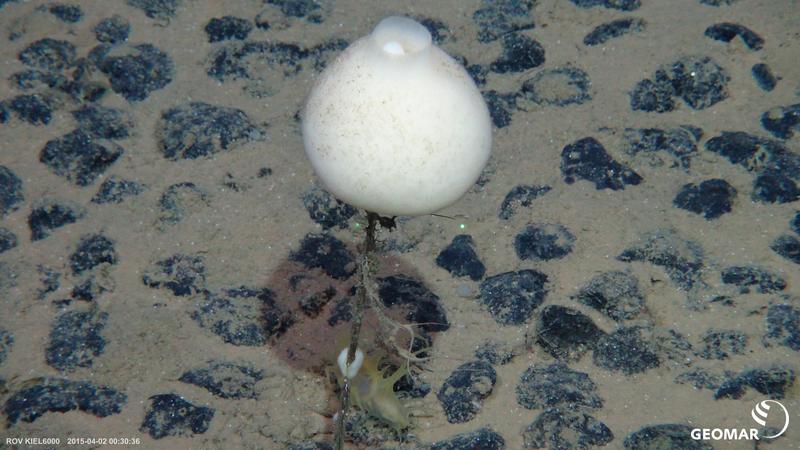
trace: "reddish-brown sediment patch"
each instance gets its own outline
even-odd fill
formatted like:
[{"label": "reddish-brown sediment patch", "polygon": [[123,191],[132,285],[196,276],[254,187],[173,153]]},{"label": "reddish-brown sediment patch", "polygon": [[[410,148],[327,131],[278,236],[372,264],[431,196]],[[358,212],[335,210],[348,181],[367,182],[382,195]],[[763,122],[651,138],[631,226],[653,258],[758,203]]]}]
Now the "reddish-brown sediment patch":
[{"label": "reddish-brown sediment patch", "polygon": [[[275,304],[264,307],[264,323],[270,323],[269,317],[279,316],[291,324],[282,332],[273,334],[270,342],[275,354],[294,368],[322,373],[325,367],[333,365],[339,353],[348,345],[351,330],[350,305],[355,299],[358,274],[355,270],[352,275],[343,280],[333,278],[319,268],[309,269],[300,263],[287,258],[270,277],[268,285],[275,295]],[[364,312],[359,346],[366,352],[381,351],[388,355],[397,355],[389,346],[390,333],[396,332],[397,343],[406,347],[409,342],[408,332],[393,330],[380,322],[374,309],[368,305]],[[412,278],[424,284],[421,276],[407,263],[397,256],[390,254],[378,254],[375,259],[377,268],[374,280],[392,276],[402,276]],[[414,316],[412,304],[400,304],[384,298],[382,302],[393,306],[382,308],[388,317],[402,324],[409,323],[409,315]],[[427,332],[414,326],[419,338],[428,336],[432,339],[436,332]],[[357,254],[353,248],[348,246],[350,251]]]}]

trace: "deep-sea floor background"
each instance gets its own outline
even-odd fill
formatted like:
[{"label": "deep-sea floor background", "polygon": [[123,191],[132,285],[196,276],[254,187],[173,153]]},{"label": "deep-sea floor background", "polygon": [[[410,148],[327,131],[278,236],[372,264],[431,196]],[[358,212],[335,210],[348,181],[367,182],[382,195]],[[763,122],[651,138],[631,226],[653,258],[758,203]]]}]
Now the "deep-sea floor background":
[{"label": "deep-sea floor background", "polygon": [[[355,270],[355,246],[362,237],[360,212],[333,199],[318,185],[302,150],[298,113],[314,78],[331,58],[389,14],[407,14],[429,27],[436,43],[462,62],[485,95],[495,127],[493,157],[475,188],[442,215],[398,220],[398,230],[381,234],[383,272],[377,275],[380,299],[396,319],[420,324],[416,344],[432,356],[421,371],[396,385],[418,418],[406,439],[363,415],[353,415],[350,437],[365,448],[558,448],[640,448],[660,440],[675,448],[752,449],[752,442],[696,442],[687,437],[690,427],[753,427],[750,411],[760,399],[778,399],[797,417],[800,338],[800,76],[797,4],[789,0],[493,0],[420,2],[279,0],[226,2],[192,0],[0,1],[0,329],[0,438],[34,436],[139,437],[146,448],[325,448],[332,403],[323,372],[347,322]],[[757,448],[795,448],[800,436],[794,420],[785,436]]]}]

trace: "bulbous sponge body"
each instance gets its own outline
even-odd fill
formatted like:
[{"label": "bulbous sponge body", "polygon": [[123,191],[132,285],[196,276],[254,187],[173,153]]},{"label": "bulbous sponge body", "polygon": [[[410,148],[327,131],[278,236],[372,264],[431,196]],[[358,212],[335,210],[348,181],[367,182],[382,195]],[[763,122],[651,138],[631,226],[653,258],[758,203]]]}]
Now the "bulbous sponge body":
[{"label": "bulbous sponge body", "polygon": [[404,17],[389,17],[380,22],[372,33],[352,43],[323,73],[308,98],[303,115],[302,127],[305,149],[315,171],[327,189],[340,199],[363,209],[385,215],[419,215],[431,213],[454,203],[476,182],[489,157],[491,149],[491,123],[487,107],[477,87],[461,65],[432,43],[430,33],[420,24]]}]

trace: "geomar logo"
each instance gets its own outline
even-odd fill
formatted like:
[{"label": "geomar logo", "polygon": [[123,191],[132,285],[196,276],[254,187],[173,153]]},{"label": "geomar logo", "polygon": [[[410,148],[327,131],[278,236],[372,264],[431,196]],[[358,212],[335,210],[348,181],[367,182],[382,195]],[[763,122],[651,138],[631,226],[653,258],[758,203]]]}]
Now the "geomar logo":
[{"label": "geomar logo", "polygon": [[751,415],[754,421],[763,427],[766,427],[766,422],[770,412],[771,403],[777,405],[780,409],[784,418],[784,424],[780,431],[771,436],[763,436],[767,439],[773,439],[783,434],[788,429],[789,423],[789,416],[788,411],[780,402],[769,399],[756,404],[751,411]]},{"label": "geomar logo", "polygon": [[[766,399],[756,404],[751,410],[751,416],[754,421],[763,428],[763,433],[774,433],[772,434],[759,436],[759,429],[755,428],[696,428],[692,429],[690,434],[692,439],[697,440],[745,440],[774,439],[784,434],[788,428],[789,424],[789,417],[788,410],[780,402],[770,399]],[[783,424],[779,431],[773,432],[779,428],[771,427],[767,427],[768,418],[771,424]]]}]

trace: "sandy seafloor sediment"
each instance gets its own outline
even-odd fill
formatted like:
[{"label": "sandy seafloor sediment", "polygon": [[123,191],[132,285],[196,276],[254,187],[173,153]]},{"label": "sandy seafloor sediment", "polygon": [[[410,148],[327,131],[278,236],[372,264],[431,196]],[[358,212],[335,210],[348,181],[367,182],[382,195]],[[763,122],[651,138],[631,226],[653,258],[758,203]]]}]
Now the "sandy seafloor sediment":
[{"label": "sandy seafloor sediment", "polygon": [[[435,335],[428,359],[398,394],[414,417],[410,429],[398,435],[364,417],[352,427],[353,448],[553,448],[686,448],[751,449],[749,441],[691,441],[690,428],[753,428],[752,408],[764,399],[781,401],[792,421],[784,436],[755,448],[786,449],[800,446],[797,372],[800,368],[800,224],[798,194],[800,160],[800,5],[794,0],[668,1],[444,1],[438,2],[124,0],[66,2],[0,1],[0,249],[0,446],[17,448],[5,438],[59,438],[63,448],[69,438],[140,438],[139,448],[323,448],[330,441],[331,387],[319,367],[327,348],[343,342],[328,324],[346,327],[346,300],[353,282],[353,252],[362,235],[363,214],[325,196],[303,152],[297,114],[319,70],[345,46],[391,13],[425,19],[443,49],[465,60],[490,104],[495,125],[492,159],[478,185],[440,216],[402,218],[396,231],[381,233],[383,272],[378,274],[382,301],[401,305]],[[777,83],[769,90],[769,77],[753,78],[756,64],[765,64]],[[771,409],[767,426],[783,426],[778,406]],[[204,31],[212,18],[239,17],[213,29]],[[603,33],[586,38],[596,27],[621,19]],[[99,36],[94,27],[116,15]]]}]

